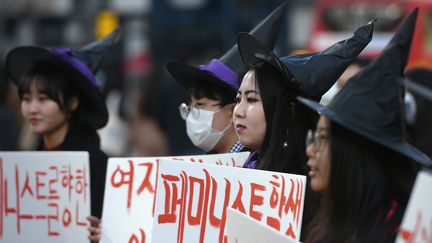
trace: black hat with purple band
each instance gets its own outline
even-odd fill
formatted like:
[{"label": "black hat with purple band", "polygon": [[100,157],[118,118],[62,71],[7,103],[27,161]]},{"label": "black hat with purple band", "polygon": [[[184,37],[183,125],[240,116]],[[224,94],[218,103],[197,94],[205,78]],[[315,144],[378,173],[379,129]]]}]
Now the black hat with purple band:
[{"label": "black hat with purple band", "polygon": [[[196,67],[184,63],[176,62],[169,62],[166,67],[172,75],[184,88],[188,89],[194,86],[198,82],[202,83],[205,82],[211,83],[225,88],[231,91],[235,94],[239,88],[238,77],[236,72],[240,70],[243,66],[238,49],[237,45],[235,45],[219,59],[213,59],[206,65],[200,65]],[[273,11],[252,30],[250,34],[261,40],[273,49],[276,43],[278,34],[286,12],[286,4],[284,3]]]},{"label": "black hat with purple band", "polygon": [[93,129],[98,129],[106,125],[108,118],[108,111],[104,99],[100,90],[100,86],[95,77],[95,75],[102,65],[104,57],[107,52],[109,47],[113,44],[120,31],[121,30],[117,29],[106,37],[100,40],[93,42],[78,50],[73,50],[70,48],[48,48],[33,46],[25,46],[12,49],[8,54],[6,58],[6,67],[9,74],[14,83],[18,85],[29,71],[41,64],[48,65],[63,71],[71,77],[71,81],[76,82],[76,87],[83,110],[83,117]]},{"label": "black hat with purple band", "polygon": [[396,33],[382,52],[380,56],[354,76],[350,78],[344,88],[340,90],[327,107],[323,106],[312,100],[299,97],[299,101],[331,120],[362,136],[416,161],[428,167],[432,166],[432,161],[429,157],[407,142],[403,100],[403,87],[400,83],[408,58],[418,10],[417,8],[401,25]]}]

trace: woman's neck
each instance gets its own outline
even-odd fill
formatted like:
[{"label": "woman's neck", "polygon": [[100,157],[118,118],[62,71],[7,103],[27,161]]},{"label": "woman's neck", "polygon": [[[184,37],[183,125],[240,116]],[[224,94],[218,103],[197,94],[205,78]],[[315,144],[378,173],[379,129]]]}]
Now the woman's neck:
[{"label": "woman's neck", "polygon": [[64,140],[69,129],[69,125],[67,122],[60,127],[56,129],[52,132],[44,134],[43,137],[43,145],[44,149],[51,149],[56,147],[63,143]]}]

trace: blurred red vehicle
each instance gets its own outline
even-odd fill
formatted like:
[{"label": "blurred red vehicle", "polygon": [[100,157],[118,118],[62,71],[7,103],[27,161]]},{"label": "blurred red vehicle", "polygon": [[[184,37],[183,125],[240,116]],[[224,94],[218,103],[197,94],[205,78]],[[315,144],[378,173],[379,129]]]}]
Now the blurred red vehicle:
[{"label": "blurred red vehicle", "polygon": [[372,58],[378,55],[389,41],[401,21],[413,10],[417,7],[419,8],[419,13],[410,56],[407,68],[420,67],[418,66],[432,68],[432,0],[400,0],[398,1],[382,0],[315,0],[314,18],[308,45],[308,49],[312,51],[319,51],[324,49],[333,43],[349,37],[356,28],[375,18],[379,19],[375,24],[375,28],[373,40],[361,54],[363,56]]}]

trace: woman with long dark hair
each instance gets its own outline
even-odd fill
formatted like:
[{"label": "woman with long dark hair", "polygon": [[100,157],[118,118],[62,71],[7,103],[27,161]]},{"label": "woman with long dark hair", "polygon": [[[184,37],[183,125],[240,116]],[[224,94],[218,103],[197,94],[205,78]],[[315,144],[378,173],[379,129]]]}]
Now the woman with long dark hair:
[{"label": "woman with long dark hair", "polygon": [[[186,122],[187,133],[194,145],[202,149],[207,153],[228,153],[239,152],[243,150],[243,145],[238,142],[238,138],[232,123],[233,109],[235,104],[234,98],[239,87],[238,77],[236,71],[242,67],[242,64],[237,45],[235,45],[221,57],[217,59],[212,59],[208,64],[195,67],[183,63],[173,62],[167,64],[167,69],[187,91],[188,98],[186,103],[181,104],[180,109],[182,117]],[[254,28],[250,33],[268,45],[272,50],[275,45],[286,11],[286,4],[282,4],[271,13]]]},{"label": "woman with long dark hair", "polygon": [[[275,55],[263,44],[248,34],[240,34],[238,38],[238,45],[246,69],[240,77],[241,85],[236,96],[237,102],[233,118],[239,140],[244,145],[253,151],[245,163],[245,167],[281,172],[307,175],[306,156],[304,152],[305,146],[304,141],[308,129],[312,128],[317,119],[317,115],[310,111],[295,99],[299,95],[305,95],[317,101],[330,88],[346,68],[350,64],[369,42],[372,38],[373,22],[358,29],[352,38],[337,43],[320,53],[291,56],[279,58]],[[307,185],[303,221],[303,226],[307,225],[319,204],[319,197],[310,191],[310,187]]]},{"label": "woman with long dark hair", "polygon": [[67,48],[54,48],[48,49],[40,47],[17,47],[9,52],[6,61],[7,69],[11,78],[18,87],[19,96],[21,100],[21,110],[25,119],[29,121],[30,127],[33,132],[40,136],[40,141],[36,150],[47,151],[87,151],[89,155],[91,202],[91,214],[100,218],[102,213],[103,198],[108,156],[100,149],[99,137],[96,130],[105,126],[108,120],[108,113],[105,101],[99,89],[95,74],[102,64],[103,56],[118,35],[118,30],[107,37],[91,44],[79,50],[74,50]]},{"label": "woman with long dark hair", "polygon": [[310,99],[298,98],[301,102],[322,114],[314,132],[308,134],[306,154],[310,157],[307,163],[310,168],[311,189],[322,194],[321,208],[311,224],[306,242],[394,242],[402,219],[418,167],[413,160],[427,166],[432,166],[432,160],[407,142],[402,101],[402,87],[398,83],[407,60],[416,18],[416,11],[407,20],[395,35],[380,57],[350,79],[346,86],[337,94],[327,108]]}]

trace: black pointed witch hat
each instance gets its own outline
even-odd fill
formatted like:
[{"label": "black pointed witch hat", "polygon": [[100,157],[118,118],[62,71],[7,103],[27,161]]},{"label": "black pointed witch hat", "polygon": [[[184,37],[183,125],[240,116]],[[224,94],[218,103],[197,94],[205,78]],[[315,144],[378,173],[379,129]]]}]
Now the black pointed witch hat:
[{"label": "black pointed witch hat", "polygon": [[[209,82],[226,88],[235,94],[239,86],[236,72],[243,67],[237,45],[235,45],[219,59],[212,59],[209,64],[196,67],[183,63],[173,62],[168,63],[166,67],[172,75],[181,85],[187,89],[192,86],[194,86],[196,82]],[[261,40],[273,49],[276,43],[277,37],[285,15],[286,9],[286,4],[284,3],[273,11],[252,30],[250,34]]]},{"label": "black pointed witch hat", "polygon": [[113,43],[119,34],[120,30],[116,29],[106,37],[100,40],[93,42],[78,50],[73,50],[69,48],[46,48],[34,46],[26,46],[14,48],[8,54],[6,58],[6,67],[9,74],[14,83],[18,85],[26,74],[38,65],[43,64],[58,68],[68,74],[76,84],[77,91],[80,96],[80,100],[83,104],[83,119],[93,128],[98,129],[104,126],[108,120],[108,111],[103,97],[100,91],[100,87],[95,77],[95,75],[101,66],[108,49]]},{"label": "black pointed witch hat", "polygon": [[345,70],[355,59],[371,40],[374,26],[374,20],[366,25],[361,27],[356,30],[353,37],[339,42],[331,46],[322,52],[289,56],[278,58],[265,44],[248,34],[244,33],[240,33],[237,40],[243,62],[247,65],[250,65],[262,61],[269,63],[282,73],[289,87],[293,94],[307,97],[316,100],[320,100],[322,95],[331,87]]},{"label": "black pointed witch hat", "polygon": [[418,10],[416,9],[403,23],[379,57],[361,71],[349,79],[345,87],[339,91],[327,108],[314,101],[303,98],[298,98],[301,102],[324,115],[331,120],[369,139],[389,148],[414,160],[428,166],[432,165],[431,159],[411,145],[407,143],[406,137],[403,104],[403,89],[399,80],[402,76],[408,57],[416,20]]}]

